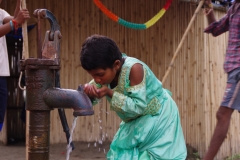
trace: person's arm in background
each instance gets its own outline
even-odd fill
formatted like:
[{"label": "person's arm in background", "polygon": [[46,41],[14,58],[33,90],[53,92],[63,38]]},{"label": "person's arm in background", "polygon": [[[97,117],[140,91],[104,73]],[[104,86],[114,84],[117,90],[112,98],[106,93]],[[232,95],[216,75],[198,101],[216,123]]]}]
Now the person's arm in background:
[{"label": "person's arm in background", "polygon": [[10,22],[9,22],[7,23],[6,23],[0,26],[0,37],[4,36],[5,35],[11,31],[12,29],[11,24],[10,26]]},{"label": "person's arm in background", "polygon": [[207,20],[209,25],[212,23],[216,21],[215,14],[214,16],[213,8],[211,0],[205,0],[205,5],[207,6],[204,10],[205,16],[206,14]]},{"label": "person's arm in background", "polygon": [[17,0],[16,8],[15,9],[14,14],[14,18],[16,18],[20,10],[21,2],[23,0]]},{"label": "person's arm in background", "polygon": [[4,17],[3,24],[7,23],[11,20],[15,18],[16,20],[16,16],[17,17],[20,10],[20,8],[21,0],[17,0],[16,7],[15,6],[14,16],[9,16],[5,18]]},{"label": "person's arm in background", "polygon": [[204,32],[206,33],[210,33],[215,37],[222,34],[223,33],[227,32],[229,29],[229,22],[230,12],[232,8],[230,7],[228,11],[220,20],[216,20],[213,12],[211,0],[206,0],[205,3],[207,7],[207,8],[203,9],[205,10],[206,17],[209,25],[206,29],[205,27]]},{"label": "person's arm in background", "polygon": [[[25,20],[30,18],[29,13],[27,9],[20,10],[20,4],[21,0],[17,0],[16,9],[15,7],[14,17],[12,16],[8,16],[3,19],[3,25],[0,26],[0,37],[4,36],[5,35],[11,31],[12,29],[11,23],[10,22],[11,20],[15,20],[18,25],[20,25],[25,22]],[[14,24],[12,22],[12,24],[14,28]]]}]

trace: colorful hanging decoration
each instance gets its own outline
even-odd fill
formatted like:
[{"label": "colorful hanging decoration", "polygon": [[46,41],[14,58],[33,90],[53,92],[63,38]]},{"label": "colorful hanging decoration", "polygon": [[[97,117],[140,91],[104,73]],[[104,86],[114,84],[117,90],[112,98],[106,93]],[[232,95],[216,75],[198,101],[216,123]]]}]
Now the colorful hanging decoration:
[{"label": "colorful hanging decoration", "polygon": [[150,27],[158,21],[164,14],[170,6],[172,2],[172,0],[167,0],[163,8],[153,17],[150,20],[143,24],[134,23],[126,21],[127,20],[122,19],[107,9],[100,1],[101,0],[94,0],[94,2],[99,9],[107,16],[114,21],[128,28],[135,29],[146,29]]}]

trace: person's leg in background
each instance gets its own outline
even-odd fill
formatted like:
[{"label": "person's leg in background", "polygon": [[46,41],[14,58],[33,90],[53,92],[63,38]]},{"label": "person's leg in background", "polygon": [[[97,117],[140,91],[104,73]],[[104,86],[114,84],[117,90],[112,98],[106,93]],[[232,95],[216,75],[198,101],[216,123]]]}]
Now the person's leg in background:
[{"label": "person's leg in background", "polygon": [[230,124],[232,114],[234,110],[240,111],[240,68],[238,68],[228,73],[227,87],[226,85],[226,87],[222,102],[221,101],[221,106],[218,110],[217,115],[216,113],[217,121],[216,128],[215,128],[212,139],[211,140],[209,148],[206,154],[203,159],[204,160],[213,160],[220,148],[226,137]]},{"label": "person's leg in background", "polygon": [[7,105],[7,93],[8,95],[7,88],[7,82],[6,77],[0,77],[0,131],[2,130],[4,119],[4,117]]},{"label": "person's leg in background", "polygon": [[218,111],[217,114],[217,124],[215,129],[214,132],[213,136],[210,143],[209,149],[204,158],[204,160],[213,160],[217,153],[225,138],[227,134],[229,128],[231,117],[232,114],[234,110],[233,109],[221,106]]}]

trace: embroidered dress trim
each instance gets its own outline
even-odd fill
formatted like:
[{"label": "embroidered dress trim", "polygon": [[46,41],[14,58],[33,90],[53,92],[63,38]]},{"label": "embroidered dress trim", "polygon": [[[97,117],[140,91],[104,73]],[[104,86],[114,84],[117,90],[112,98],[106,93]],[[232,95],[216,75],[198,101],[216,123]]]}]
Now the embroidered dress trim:
[{"label": "embroidered dress trim", "polygon": [[122,93],[124,93],[125,79],[125,78],[127,71],[128,68],[124,67],[123,69],[122,67],[122,70],[120,74],[119,80],[118,81],[118,85],[115,90],[116,91]]},{"label": "embroidered dress trim", "polygon": [[115,90],[112,97],[110,109],[117,112],[124,114],[123,109],[122,111],[122,106],[123,106],[125,102],[126,96],[116,91]]},{"label": "embroidered dress trim", "polygon": [[159,101],[156,97],[154,97],[147,106],[147,107],[144,111],[143,115],[147,115],[148,114],[153,115],[157,114],[158,110],[160,109],[161,105]]},{"label": "embroidered dress trim", "polygon": [[[145,87],[146,77],[147,70],[144,68],[144,76],[142,82],[137,85],[133,86],[128,86],[126,89],[127,92],[131,92],[132,91],[141,89],[144,85]],[[128,84],[127,84],[125,85],[130,85]]]}]

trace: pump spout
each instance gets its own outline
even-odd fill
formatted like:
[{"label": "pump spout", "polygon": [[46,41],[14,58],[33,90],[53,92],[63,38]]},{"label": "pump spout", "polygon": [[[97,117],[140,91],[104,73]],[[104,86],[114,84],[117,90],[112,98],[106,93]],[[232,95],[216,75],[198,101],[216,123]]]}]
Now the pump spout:
[{"label": "pump spout", "polygon": [[73,115],[74,116],[82,116],[93,115],[94,113],[92,106],[92,104],[88,96],[84,93],[80,87],[79,88],[78,90],[67,89],[57,88],[50,88],[45,91],[43,95],[43,99],[47,106],[51,107],[52,108],[71,108],[74,110]]}]

